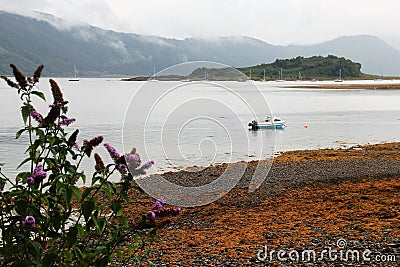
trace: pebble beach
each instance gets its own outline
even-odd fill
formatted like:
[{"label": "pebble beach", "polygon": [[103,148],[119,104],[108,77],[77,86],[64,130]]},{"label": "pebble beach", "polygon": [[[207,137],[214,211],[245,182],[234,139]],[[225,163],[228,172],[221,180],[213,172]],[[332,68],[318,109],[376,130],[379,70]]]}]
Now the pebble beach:
[{"label": "pebble beach", "polygon": [[[263,184],[255,191],[250,193],[247,186],[259,161],[230,163],[239,168],[242,163],[247,165],[246,171],[237,186],[226,195],[217,201],[201,207],[185,208],[181,216],[172,218],[156,231],[160,239],[152,246],[151,259],[156,266],[399,266],[400,254],[400,142],[374,145],[357,146],[346,149],[327,149],[285,152],[273,160],[272,166]],[[195,186],[209,183],[218,177],[229,164],[223,164],[195,172],[186,171],[165,173],[163,177],[172,182],[186,186]],[[368,258],[324,257],[309,261],[294,257],[288,259],[289,252],[297,251],[312,250],[318,254],[325,249],[332,249],[345,254],[348,250],[360,252],[371,251]],[[140,214],[155,201],[149,197],[144,197],[135,205],[125,208],[128,214]],[[264,250],[286,251],[286,257],[278,259],[276,254],[263,258]]]}]

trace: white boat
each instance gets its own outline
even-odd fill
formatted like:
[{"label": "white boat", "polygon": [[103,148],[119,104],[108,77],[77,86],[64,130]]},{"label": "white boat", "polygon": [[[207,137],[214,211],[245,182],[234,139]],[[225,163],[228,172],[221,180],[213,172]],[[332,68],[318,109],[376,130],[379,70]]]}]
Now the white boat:
[{"label": "white boat", "polygon": [[80,81],[80,80],[77,76],[77,70],[75,64],[74,65],[74,77],[73,78],[69,78],[69,81],[73,82]]},{"label": "white boat", "polygon": [[255,120],[254,120],[247,125],[250,127],[250,130],[267,129],[283,129],[286,127],[285,122],[285,121],[277,117],[273,116],[267,116],[267,118],[262,122],[258,122]]},{"label": "white boat", "polygon": [[156,78],[155,66],[153,69],[153,73],[154,73],[152,77],[153,78],[151,78],[147,81],[154,82],[158,82],[158,81]]},{"label": "white boat", "polygon": [[339,78],[334,81],[337,82],[343,82],[342,76],[341,72],[342,72],[341,68],[339,71]]}]

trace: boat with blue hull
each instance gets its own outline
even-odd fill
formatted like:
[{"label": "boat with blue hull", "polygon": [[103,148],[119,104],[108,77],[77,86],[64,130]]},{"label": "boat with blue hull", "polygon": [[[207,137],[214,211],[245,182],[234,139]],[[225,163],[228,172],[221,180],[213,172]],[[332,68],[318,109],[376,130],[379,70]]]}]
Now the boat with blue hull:
[{"label": "boat with blue hull", "polygon": [[285,121],[277,117],[273,116],[268,116],[263,122],[259,122],[255,120],[254,120],[247,125],[250,127],[250,130],[269,129],[284,129],[286,126]]}]

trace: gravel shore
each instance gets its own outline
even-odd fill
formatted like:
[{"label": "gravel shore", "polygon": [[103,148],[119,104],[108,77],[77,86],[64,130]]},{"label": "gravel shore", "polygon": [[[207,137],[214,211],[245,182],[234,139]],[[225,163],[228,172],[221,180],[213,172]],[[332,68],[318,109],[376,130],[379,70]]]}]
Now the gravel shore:
[{"label": "gravel shore", "polygon": [[[208,168],[198,172],[181,172],[164,174],[165,179],[183,186],[197,186],[207,184],[218,178],[228,166],[240,169],[247,164],[245,174],[234,189],[218,201],[202,207],[187,208],[182,216],[172,221],[167,227],[159,230],[160,242],[151,255],[156,266],[351,266],[400,266],[400,143],[387,144],[358,147],[345,150],[320,150],[287,152],[275,159],[269,172],[261,186],[254,193],[249,193],[247,187],[259,162],[225,164]],[[298,251],[312,249],[318,252],[329,247],[338,249],[337,244],[339,239],[348,242],[343,251],[351,250],[364,251],[368,249],[372,251],[373,261],[336,260],[324,259],[316,262],[288,261],[271,260],[261,261],[257,258],[257,252],[265,246],[275,250]],[[380,262],[375,259],[380,255],[391,257],[391,261]]]}]

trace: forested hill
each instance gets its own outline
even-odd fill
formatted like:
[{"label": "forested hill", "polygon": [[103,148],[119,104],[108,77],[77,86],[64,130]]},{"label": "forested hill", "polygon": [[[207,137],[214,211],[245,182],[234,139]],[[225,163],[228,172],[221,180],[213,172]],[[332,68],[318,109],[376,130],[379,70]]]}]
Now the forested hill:
[{"label": "forested hill", "polygon": [[291,80],[295,80],[300,78],[299,76],[304,79],[335,79],[339,77],[340,73],[342,78],[360,78],[366,75],[361,72],[361,64],[352,61],[343,57],[337,57],[332,55],[326,56],[328,57],[316,56],[305,58],[300,56],[292,59],[278,59],[273,63],[241,68],[238,69],[248,76],[250,76],[250,69],[251,73],[252,79],[263,79],[265,70],[265,79],[270,80],[279,79],[280,72],[282,71],[282,79]]},{"label": "forested hill", "polygon": [[[0,74],[12,75],[9,63],[14,63],[24,72],[28,72],[41,64],[45,65],[43,76],[74,76],[74,64],[80,77],[93,77],[118,75],[127,76],[134,76],[138,75],[151,76],[154,68],[158,71],[179,63],[191,61],[208,61],[217,62],[240,68],[257,64],[273,62],[278,58],[285,59],[301,56],[305,57],[334,55],[347,58],[362,64],[362,71],[369,74],[400,76],[400,52],[375,36],[365,35],[341,37],[315,45],[299,45],[283,46],[273,45],[260,40],[244,36],[222,37],[208,39],[198,38],[187,38],[182,40],[129,33],[124,33],[107,30],[85,24],[73,24],[48,14],[38,13],[33,18],[0,11]],[[316,58],[315,65],[312,58],[304,61],[299,57],[298,61],[286,60],[279,60],[270,67],[267,75],[274,78],[278,76],[278,69],[282,68],[284,77],[297,76],[299,67],[294,65],[302,61],[302,75],[312,77],[331,77],[338,76],[339,68],[332,65],[332,70],[325,69],[324,59]],[[344,77],[357,75],[344,65],[342,69]],[[320,62],[321,66],[314,66]]]}]

